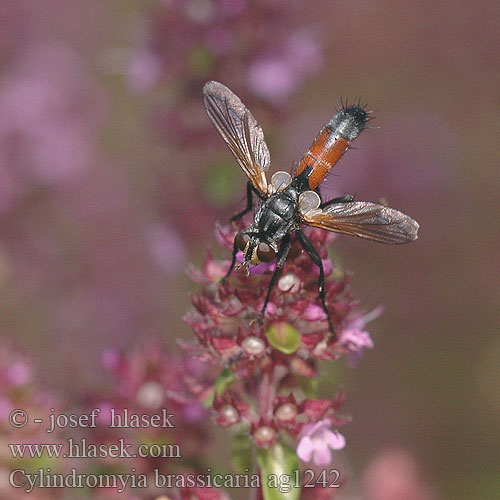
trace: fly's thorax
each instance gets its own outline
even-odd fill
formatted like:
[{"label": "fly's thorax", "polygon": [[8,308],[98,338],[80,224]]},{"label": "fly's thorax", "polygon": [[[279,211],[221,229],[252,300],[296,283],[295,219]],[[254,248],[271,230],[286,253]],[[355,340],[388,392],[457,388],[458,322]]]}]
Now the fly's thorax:
[{"label": "fly's thorax", "polygon": [[299,195],[299,192],[294,185],[291,185],[279,193],[276,193],[269,197],[263,205],[264,209],[272,212],[285,220],[291,219],[295,215],[297,208],[297,203]]},{"label": "fly's thorax", "polygon": [[291,228],[297,216],[298,206],[295,191],[291,195],[289,187],[283,191],[275,194],[271,196],[266,200],[257,213],[255,218],[254,225],[258,233],[264,235],[270,241],[279,241]]}]

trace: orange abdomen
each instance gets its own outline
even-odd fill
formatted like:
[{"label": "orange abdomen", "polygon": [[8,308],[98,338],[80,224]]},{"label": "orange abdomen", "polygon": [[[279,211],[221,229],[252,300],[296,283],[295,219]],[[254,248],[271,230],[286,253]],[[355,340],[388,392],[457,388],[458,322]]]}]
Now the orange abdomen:
[{"label": "orange abdomen", "polygon": [[307,152],[302,159],[295,173],[296,176],[303,172],[307,167],[311,168],[308,178],[309,187],[312,191],[319,185],[329,171],[340,158],[347,149],[350,143],[364,128],[368,119],[366,110],[358,105],[354,105],[342,109],[333,117],[321,131]]},{"label": "orange abdomen", "polygon": [[295,174],[298,175],[309,166],[312,170],[308,178],[310,189],[314,190],[321,182],[329,171],[340,158],[347,149],[349,144],[348,140],[342,137],[334,137],[334,131],[327,126],[325,126],[302,159]]}]

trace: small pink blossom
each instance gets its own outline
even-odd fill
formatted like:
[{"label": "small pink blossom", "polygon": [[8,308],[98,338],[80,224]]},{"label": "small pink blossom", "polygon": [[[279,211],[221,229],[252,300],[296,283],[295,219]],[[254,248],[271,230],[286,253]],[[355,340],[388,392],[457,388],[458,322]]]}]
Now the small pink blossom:
[{"label": "small pink blossom", "polygon": [[307,424],[302,431],[302,437],[299,442],[297,449],[297,454],[300,459],[306,462],[312,461],[318,466],[327,466],[332,460],[331,450],[339,450],[345,448],[345,439],[343,435],[330,429],[332,422],[328,419],[324,419],[312,424]]},{"label": "small pink blossom", "polygon": [[7,373],[7,378],[10,383],[15,387],[21,386],[25,385],[30,382],[32,378],[32,374],[30,366],[25,362],[19,361],[14,363],[8,368]]},{"label": "small pink blossom", "polygon": [[369,333],[364,329],[367,323],[379,317],[383,312],[384,308],[381,305],[369,313],[363,315],[359,314],[347,320],[342,331],[339,342],[341,346],[348,350],[348,359],[351,364],[355,364],[362,356],[365,349],[374,347],[374,344]]},{"label": "small pink blossom", "polygon": [[324,319],[325,315],[325,313],[323,309],[320,305],[316,304],[309,304],[304,311],[303,318],[309,321],[316,321]]}]

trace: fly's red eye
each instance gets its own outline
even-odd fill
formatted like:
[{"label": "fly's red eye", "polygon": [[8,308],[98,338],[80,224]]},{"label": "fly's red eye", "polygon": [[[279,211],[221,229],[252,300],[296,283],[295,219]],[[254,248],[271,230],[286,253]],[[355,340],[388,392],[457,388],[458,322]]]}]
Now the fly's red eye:
[{"label": "fly's red eye", "polygon": [[250,238],[248,234],[243,233],[239,233],[236,237],[236,243],[238,248],[243,252]]},{"label": "fly's red eye", "polygon": [[257,252],[257,256],[261,262],[268,262],[274,259],[276,253],[275,253],[274,249],[270,247],[267,243],[262,242],[258,244]]}]

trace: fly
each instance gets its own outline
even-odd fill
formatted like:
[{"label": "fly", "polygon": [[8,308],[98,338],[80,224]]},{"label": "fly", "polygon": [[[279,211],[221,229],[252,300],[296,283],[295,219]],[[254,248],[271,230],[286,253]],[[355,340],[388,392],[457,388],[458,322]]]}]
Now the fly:
[{"label": "fly", "polygon": [[235,267],[238,250],[242,251],[244,258],[242,265],[249,274],[249,266],[271,261],[276,258],[276,265],[259,318],[261,324],[273,289],[291,246],[291,236],[294,232],[303,248],[319,269],[319,298],[328,320],[330,335],[332,339],[337,339],[325,300],[323,265],[319,254],[302,229],[302,224],[355,236],[382,243],[401,244],[417,239],[419,224],[408,216],[392,208],[376,203],[354,201],[354,197],[350,195],[323,201],[319,191],[319,184],[348,148],[350,144],[366,126],[369,119],[367,110],[358,105],[345,106],[324,126],[292,175],[283,171],[275,172],[269,184],[265,174],[270,165],[270,155],[262,130],[251,113],[236,95],[225,86],[215,81],[210,81],[204,85],[204,103],[208,116],[249,179],[247,185],[247,204],[244,210],[232,217],[231,221],[237,220],[253,209],[254,195],[260,200],[260,205],[250,226],[236,234],[233,245],[232,262],[222,284],[229,277]]}]

